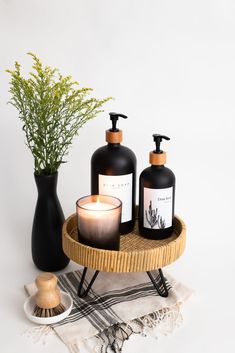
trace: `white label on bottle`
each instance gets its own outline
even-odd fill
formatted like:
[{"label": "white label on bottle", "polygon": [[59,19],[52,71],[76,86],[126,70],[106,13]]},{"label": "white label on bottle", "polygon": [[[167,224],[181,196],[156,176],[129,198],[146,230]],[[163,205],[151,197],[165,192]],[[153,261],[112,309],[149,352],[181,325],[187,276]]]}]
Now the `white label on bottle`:
[{"label": "white label on bottle", "polygon": [[173,194],[173,187],[168,187],[170,188],[158,189],[144,188],[144,207],[143,211],[144,213],[143,217],[144,221],[144,227],[152,229],[162,229],[167,228],[172,226],[172,216]]},{"label": "white label on bottle", "polygon": [[121,223],[126,222],[132,220],[132,193],[133,173],[124,175],[112,176],[103,175],[99,174],[99,194],[107,195],[112,196],[119,198],[122,202],[122,210]]}]

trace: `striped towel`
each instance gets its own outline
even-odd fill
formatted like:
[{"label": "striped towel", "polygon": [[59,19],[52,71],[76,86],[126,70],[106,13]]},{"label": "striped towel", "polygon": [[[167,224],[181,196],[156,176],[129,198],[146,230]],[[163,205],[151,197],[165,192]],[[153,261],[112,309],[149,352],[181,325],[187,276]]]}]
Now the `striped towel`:
[{"label": "striped towel", "polygon": [[[85,298],[77,298],[77,291],[78,284],[81,279],[82,271],[75,271],[58,276],[59,281],[58,284],[62,290],[69,292],[73,299],[73,308],[69,316],[61,322],[50,326],[67,346],[72,353],[93,352],[101,352],[99,353],[111,352],[120,353],[122,349],[124,341],[128,339],[132,334],[157,335],[161,332],[165,334],[171,332],[181,321],[180,305],[191,295],[191,290],[167,274],[167,286],[169,290],[169,296],[166,298],[160,297],[149,278],[145,272],[137,273],[114,273],[100,272],[89,293]],[[25,286],[26,291],[30,295],[35,293],[36,289],[34,283]],[[87,285],[94,272],[88,269],[85,285]],[[156,281],[160,280],[158,272],[152,272]]]}]

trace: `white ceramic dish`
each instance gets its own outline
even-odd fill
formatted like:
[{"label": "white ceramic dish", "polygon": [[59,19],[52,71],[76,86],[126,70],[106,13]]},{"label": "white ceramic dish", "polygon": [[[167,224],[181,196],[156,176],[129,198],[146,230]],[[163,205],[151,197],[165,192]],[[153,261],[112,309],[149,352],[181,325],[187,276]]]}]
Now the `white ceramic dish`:
[{"label": "white ceramic dish", "polygon": [[65,306],[66,310],[61,314],[51,317],[39,317],[35,316],[32,314],[35,306],[35,296],[33,295],[26,299],[26,300],[24,304],[24,311],[28,319],[33,322],[42,325],[47,325],[55,323],[60,321],[64,319],[68,316],[71,311],[73,303],[71,296],[67,293],[63,291],[61,291],[61,303]]}]

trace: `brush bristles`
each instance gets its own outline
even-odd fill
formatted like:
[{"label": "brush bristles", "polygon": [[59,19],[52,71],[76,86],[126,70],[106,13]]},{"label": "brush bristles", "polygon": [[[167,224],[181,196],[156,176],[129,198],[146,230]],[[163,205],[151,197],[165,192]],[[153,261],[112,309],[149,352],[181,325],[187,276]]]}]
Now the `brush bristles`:
[{"label": "brush bristles", "polygon": [[33,315],[39,317],[50,317],[58,315],[63,313],[66,309],[62,303],[59,304],[59,305],[54,308],[49,309],[45,309],[41,308],[40,307],[36,305],[33,312]]}]

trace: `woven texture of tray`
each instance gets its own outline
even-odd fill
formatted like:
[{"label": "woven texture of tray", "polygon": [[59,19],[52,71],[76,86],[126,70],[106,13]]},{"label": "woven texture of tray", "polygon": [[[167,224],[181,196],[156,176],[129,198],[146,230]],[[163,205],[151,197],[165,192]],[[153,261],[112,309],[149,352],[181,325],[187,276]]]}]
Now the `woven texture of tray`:
[{"label": "woven texture of tray", "polygon": [[75,213],[67,219],[63,226],[63,249],[65,253],[70,259],[83,266],[96,270],[110,272],[136,272],[149,271],[166,266],[175,261],[181,256],[185,248],[186,234],[186,230],[184,222],[179,218],[175,216],[173,223],[174,232],[169,238],[162,240],[152,240],[141,237],[138,232],[138,222],[136,221],[134,230],[129,234],[121,236],[119,251],[104,250],[91,247],[82,244],[78,242],[77,221],[77,217]]}]

